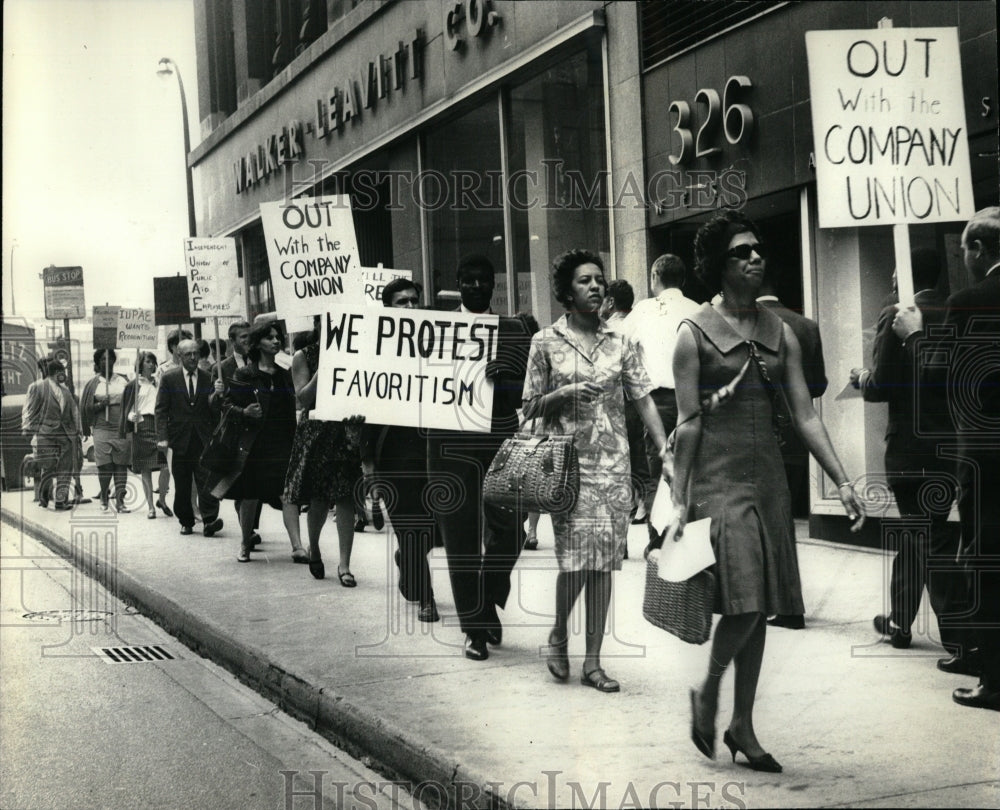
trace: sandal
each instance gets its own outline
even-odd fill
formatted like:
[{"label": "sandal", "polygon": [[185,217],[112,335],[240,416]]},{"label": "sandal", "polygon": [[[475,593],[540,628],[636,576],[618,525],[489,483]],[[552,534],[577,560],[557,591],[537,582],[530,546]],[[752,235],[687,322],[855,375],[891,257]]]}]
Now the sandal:
[{"label": "sandal", "polygon": [[570,672],[570,666],[568,656],[568,638],[564,638],[562,642],[556,643],[554,640],[555,628],[550,633],[548,639],[549,652],[546,658],[547,667],[552,676],[558,680],[564,682],[568,680]]},{"label": "sandal", "polygon": [[154,509],[149,509],[147,515],[148,519],[156,519],[157,517],[156,510]]},{"label": "sandal", "polygon": [[538,544],[537,535],[534,533],[528,533],[526,535],[523,547],[526,550],[537,550]]},{"label": "sandal", "polygon": [[585,685],[606,693],[620,692],[620,684],[615,680],[608,677],[602,668],[599,667],[588,672],[581,673],[581,683]]},{"label": "sandal", "polygon": [[352,588],[356,587],[357,582],[354,576],[350,571],[342,572],[338,565],[338,576],[340,583],[343,587]]},{"label": "sandal", "polygon": [[316,579],[321,580],[325,578],[325,566],[323,560],[309,560],[308,563],[310,573]]},{"label": "sandal", "polygon": [[251,562],[250,550],[242,546],[241,549],[237,557],[237,561],[241,563]]},{"label": "sandal", "polygon": [[310,563],[310,557],[308,552],[304,548],[300,547],[292,550],[292,558],[294,563],[302,564],[306,564]]}]

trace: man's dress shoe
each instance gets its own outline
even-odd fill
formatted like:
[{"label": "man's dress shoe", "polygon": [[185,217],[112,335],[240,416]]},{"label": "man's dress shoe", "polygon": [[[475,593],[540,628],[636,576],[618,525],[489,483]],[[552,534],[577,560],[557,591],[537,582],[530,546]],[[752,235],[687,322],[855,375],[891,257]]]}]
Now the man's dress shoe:
[{"label": "man's dress shoe", "polygon": [[779,614],[767,619],[767,625],[796,630],[805,628],[804,616],[800,615],[785,615]]},{"label": "man's dress shoe", "polygon": [[480,661],[486,660],[489,656],[486,639],[484,635],[473,635],[469,634],[466,638],[464,646],[464,655],[471,660]]},{"label": "man's dress shoe", "polygon": [[221,518],[217,518],[204,525],[203,533],[205,537],[212,537],[223,528],[224,523]]},{"label": "man's dress shoe", "polygon": [[193,528],[189,526],[182,526],[180,530],[180,535],[189,535],[193,534]]},{"label": "man's dress shoe", "polygon": [[905,649],[910,646],[912,639],[911,633],[900,628],[892,624],[888,616],[880,614],[875,616],[873,620],[873,625],[876,631],[889,641],[894,648],[901,649]]},{"label": "man's dress shoe", "polygon": [[954,690],[952,695],[954,702],[967,707],[984,708],[1000,712],[1000,690],[994,691],[988,691],[981,682],[974,688],[959,688]]},{"label": "man's dress shoe", "polygon": [[937,664],[937,668],[942,671],[952,674],[958,674],[978,677],[981,671],[977,653],[972,651],[962,655],[953,655],[949,658],[938,659]]}]

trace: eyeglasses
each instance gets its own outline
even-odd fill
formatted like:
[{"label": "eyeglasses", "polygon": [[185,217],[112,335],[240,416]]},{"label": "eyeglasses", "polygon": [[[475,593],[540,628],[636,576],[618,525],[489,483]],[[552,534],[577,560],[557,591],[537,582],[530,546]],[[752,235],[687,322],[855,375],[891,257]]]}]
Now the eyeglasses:
[{"label": "eyeglasses", "polygon": [[744,243],[736,246],[727,251],[727,257],[745,261],[749,260],[753,252],[763,259],[767,258],[767,251],[764,245],[760,243],[748,244]]}]

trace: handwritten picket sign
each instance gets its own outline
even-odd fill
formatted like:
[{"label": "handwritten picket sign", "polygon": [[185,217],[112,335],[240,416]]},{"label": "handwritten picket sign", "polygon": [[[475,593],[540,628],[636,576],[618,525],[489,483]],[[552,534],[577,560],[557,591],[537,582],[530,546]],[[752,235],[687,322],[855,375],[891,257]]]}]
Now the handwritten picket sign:
[{"label": "handwritten picket sign", "polygon": [[380,264],[375,267],[363,267],[359,268],[365,302],[370,305],[383,306],[382,297],[382,292],[387,283],[398,278],[404,278],[412,281],[412,270],[385,268]]},{"label": "handwritten picket sign", "polygon": [[155,351],[158,349],[158,332],[154,310],[145,308],[120,307],[118,311],[116,330],[117,334],[117,348],[132,348]]},{"label": "handwritten picket sign", "polygon": [[195,318],[233,315],[246,316],[243,293],[243,283],[239,276],[235,240],[231,238],[204,238],[190,237],[184,239],[185,271],[190,315]]},{"label": "handwritten picket sign", "polygon": [[486,364],[497,355],[499,319],[496,315],[369,307],[363,305],[353,308],[331,308],[321,316],[321,346],[314,418],[337,421],[360,413],[371,423],[478,432],[490,431],[493,402],[493,382],[486,377]]},{"label": "handwritten picket sign", "polygon": [[298,322],[324,312],[336,302],[351,306],[361,301],[363,294],[357,243],[349,195],[337,195],[329,197],[303,198],[288,202],[277,201],[261,203],[260,209],[276,309],[279,318]]},{"label": "handwritten picket sign", "polygon": [[806,40],[820,223],[821,228],[928,223],[968,220],[974,209],[958,32],[956,28],[879,28],[806,32]]}]

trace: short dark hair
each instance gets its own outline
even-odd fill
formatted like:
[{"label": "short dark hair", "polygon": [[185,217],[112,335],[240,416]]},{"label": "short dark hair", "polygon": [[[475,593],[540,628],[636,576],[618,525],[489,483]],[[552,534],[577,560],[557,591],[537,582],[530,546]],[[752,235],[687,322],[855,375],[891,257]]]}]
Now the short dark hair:
[{"label": "short dark hair", "polygon": [[700,227],[694,239],[695,272],[711,293],[718,293],[721,289],[722,272],[725,267],[730,242],[735,235],[746,232],[752,233],[761,241],[759,230],[753,221],[740,211],[726,209],[714,215],[711,220]]},{"label": "short dark hair", "polygon": [[174,329],[168,334],[167,341],[167,351],[172,354],[181,340],[193,339],[193,335],[187,330]]},{"label": "short dark hair", "polygon": [[385,307],[391,307],[393,296],[400,291],[412,288],[417,292],[419,297],[422,292],[420,285],[410,279],[400,277],[392,280],[383,287],[381,295],[381,301]]},{"label": "short dark hair", "polygon": [[[580,249],[575,249],[566,252],[557,257],[554,261],[551,281],[553,293],[557,300],[568,309],[572,297],[570,291],[576,268],[584,264],[590,263],[596,265],[603,274],[605,270],[603,262],[599,256],[591,251]],[[605,293],[607,293],[607,285],[605,281]]]},{"label": "short dark hair", "polygon": [[93,361],[95,370],[100,371],[104,369],[105,363],[105,353],[108,357],[110,366],[113,368],[118,358],[114,349],[96,349],[93,354]]},{"label": "short dark hair", "polygon": [[674,254],[664,254],[657,258],[651,267],[651,272],[665,288],[676,287],[682,287],[686,279],[687,269],[682,259]]},{"label": "short dark hair", "polygon": [[197,341],[198,345],[199,357],[203,359],[207,358],[211,355],[211,350],[208,341],[204,339],[200,338]]},{"label": "short dark hair", "polygon": [[250,333],[249,340],[249,346],[247,355],[250,360],[256,363],[260,359],[259,342],[273,330],[277,332],[280,342],[284,344],[287,338],[283,328],[281,322],[277,320],[269,320],[258,324],[253,327]]},{"label": "short dark hair", "polygon": [[995,258],[1000,257],[1000,207],[992,206],[977,210],[968,222],[963,233],[963,241],[965,246],[974,240],[979,240],[984,249],[990,256]]},{"label": "short dark hair", "polygon": [[249,322],[241,320],[230,324],[227,333],[230,340],[234,340],[234,335],[236,331],[247,330],[251,329]]},{"label": "short dark hair", "polygon": [[911,253],[911,264],[914,287],[914,291],[936,288],[941,269],[941,263],[937,251],[931,248],[916,248]]},{"label": "short dark hair", "polygon": [[481,254],[471,254],[462,258],[458,265],[456,273],[456,278],[459,283],[465,274],[472,270],[481,269],[487,271],[491,277],[495,276],[495,269],[489,258]]},{"label": "short dark hair", "polygon": [[635,298],[634,292],[632,287],[628,281],[623,279],[617,279],[609,284],[607,288],[607,294],[614,302],[615,309],[624,312],[629,312],[632,308]]}]

